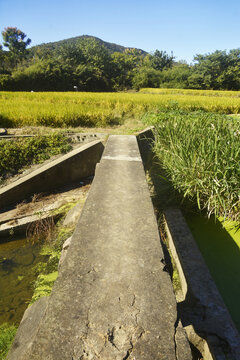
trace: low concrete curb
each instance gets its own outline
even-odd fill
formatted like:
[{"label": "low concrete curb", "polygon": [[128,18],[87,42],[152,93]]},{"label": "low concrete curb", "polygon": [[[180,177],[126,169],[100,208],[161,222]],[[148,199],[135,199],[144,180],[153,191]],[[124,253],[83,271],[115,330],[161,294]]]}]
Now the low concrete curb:
[{"label": "low concrete curb", "polygon": [[43,224],[51,223],[51,221],[54,221],[54,224],[61,217],[61,213],[55,214],[53,213],[55,212],[46,212],[46,213],[39,215],[30,215],[23,218],[17,219],[10,224],[10,222],[5,224],[0,225],[0,243],[3,242],[10,241],[17,235],[27,233],[29,228],[31,227],[32,229],[40,223]]},{"label": "low concrete curb", "polygon": [[[185,299],[179,306],[180,316],[184,326],[191,324],[196,333],[207,341],[208,346],[200,350],[205,359],[224,360],[240,360],[240,337],[236,328],[217,288],[210,274],[208,269],[183,216],[179,209],[169,209],[164,212],[170,250],[178,270],[181,282],[183,294]],[[191,329],[187,326],[187,332],[191,333]],[[212,356],[210,358],[209,349]]]},{"label": "low concrete curb", "polygon": [[45,165],[34,171],[30,174],[18,180],[11,184],[0,189],[0,208],[2,208],[21,202],[36,193],[46,192],[68,184],[71,184],[91,175],[94,175],[96,164],[100,161],[104,148],[103,144],[98,140],[82,146]]},{"label": "low concrete curb", "polygon": [[148,165],[152,158],[152,147],[154,139],[154,127],[152,126],[138,133],[137,138],[137,140],[141,156],[145,170],[148,166]]}]

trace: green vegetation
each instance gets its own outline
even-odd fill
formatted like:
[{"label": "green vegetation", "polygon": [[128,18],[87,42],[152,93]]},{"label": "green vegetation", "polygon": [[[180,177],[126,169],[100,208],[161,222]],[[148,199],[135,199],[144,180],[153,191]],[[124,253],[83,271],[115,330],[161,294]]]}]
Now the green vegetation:
[{"label": "green vegetation", "polygon": [[2,180],[8,174],[14,174],[20,169],[27,165],[35,163],[40,163],[54,155],[61,153],[65,153],[71,149],[71,145],[69,143],[69,139],[60,134],[54,133],[47,136],[38,136],[31,138],[27,138],[19,139],[12,141],[5,140],[1,140],[0,155],[0,171]]},{"label": "green vegetation", "polygon": [[199,111],[190,113],[185,111],[176,109],[176,110],[162,112],[147,116],[147,123],[155,126],[156,136],[155,151],[161,164],[176,191],[181,195],[182,199],[186,198],[197,205],[201,209],[206,210],[209,216],[213,214],[238,221],[240,221],[240,200],[239,196],[240,192],[240,179],[239,160],[240,156],[239,141],[240,132],[239,131],[240,120],[221,115]]},{"label": "green vegetation", "polygon": [[6,323],[0,325],[0,360],[4,360],[7,353],[15,336],[17,329],[14,325],[10,325]]},{"label": "green vegetation", "polygon": [[[130,119],[145,119],[146,123],[155,125],[158,136],[156,151],[175,189],[183,198],[187,198],[198,204],[199,208],[207,210],[209,214],[214,214],[239,220],[239,172],[238,168],[239,154],[239,118],[220,115],[221,113],[229,114],[240,113],[240,92],[208,91],[173,89],[143,89],[141,93],[30,93],[22,93],[2,92],[0,96],[0,108],[4,121],[12,126],[35,125],[61,126],[63,128],[69,126],[121,126]],[[144,93],[150,91],[154,93]]]},{"label": "green vegetation", "polygon": [[[48,257],[48,261],[39,262],[33,270],[38,277],[34,285],[34,290],[30,305],[32,304],[40,298],[44,296],[49,296],[55,281],[58,275],[58,266],[61,255],[62,247],[65,241],[72,235],[75,226],[62,226],[62,221],[64,216],[70,209],[76,205],[76,203],[68,203],[57,210],[57,212],[62,214],[61,218],[56,225],[56,226],[49,236],[49,234],[45,232],[45,239],[43,245],[41,249],[40,254],[44,258],[46,256]],[[33,241],[37,241],[40,239],[36,239],[36,235],[33,231],[32,237]]]},{"label": "green vegetation", "polygon": [[11,64],[12,64],[16,67],[18,62],[20,62],[26,57],[27,53],[26,47],[31,43],[31,39],[29,39],[29,38],[25,40],[26,36],[23,32],[15,27],[6,27],[3,32],[2,30],[3,42],[4,40],[3,45],[9,49],[8,59],[9,59]]},{"label": "green vegetation", "polygon": [[34,294],[33,295],[30,305],[36,301],[40,298],[44,296],[49,296],[51,292],[53,285],[58,275],[58,271],[54,271],[49,274],[41,274],[39,275],[35,284]]},{"label": "green vegetation", "polygon": [[[86,91],[113,91],[133,88],[133,84],[137,89],[141,84],[142,79],[134,78],[138,74],[138,70],[152,69],[159,73],[165,68],[169,68],[173,62],[173,57],[166,54],[166,52],[156,50],[154,54],[148,54],[144,51],[133,48],[127,48],[114,44],[110,44],[96,38],[88,36],[84,36],[66,40],[55,43],[44,44],[27,50],[25,46],[29,45],[30,39],[24,40],[26,36],[23,32],[15,28],[8,28],[3,32],[4,44],[11,51],[5,51],[0,48],[0,89],[2,90],[67,91],[75,90]],[[152,82],[149,80],[143,84],[152,86]]]},{"label": "green vegetation", "polygon": [[218,50],[210,54],[203,55],[197,54],[194,58],[194,64],[189,65],[184,62],[175,62],[173,56],[158,50],[150,54],[136,48],[125,48],[119,45],[107,43],[100,39],[87,35],[37,46],[27,49],[31,41],[22,31],[16,28],[8,27],[2,32],[3,38],[3,45],[10,50],[5,52],[0,44],[0,89],[18,91],[70,91],[74,90],[87,91],[116,91],[130,89],[138,90],[145,87],[164,88],[204,89],[227,90],[240,90],[240,49],[234,49],[227,52]]}]

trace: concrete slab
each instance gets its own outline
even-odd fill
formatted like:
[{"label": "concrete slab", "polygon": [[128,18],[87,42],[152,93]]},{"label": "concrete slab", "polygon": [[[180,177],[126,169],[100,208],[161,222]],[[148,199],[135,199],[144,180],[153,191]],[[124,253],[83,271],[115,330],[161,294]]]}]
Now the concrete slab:
[{"label": "concrete slab", "polygon": [[[76,229],[74,233],[65,259],[61,266],[58,278],[48,302],[46,310],[37,330],[29,343],[22,347],[19,335],[7,358],[13,360],[43,360],[78,360],[83,359],[122,360],[126,359],[145,360],[175,360],[186,359],[186,354],[191,354],[186,338],[177,332],[177,316],[176,303],[169,274],[165,271],[163,250],[161,248],[157,225],[135,136],[110,136]],[[177,355],[181,349],[184,356]]]},{"label": "concrete slab", "polygon": [[52,217],[58,219],[62,206],[62,211],[65,212],[64,205],[71,203],[79,203],[74,209],[70,210],[64,222],[64,226],[68,226],[71,222],[75,224],[76,223],[90,188],[90,179],[86,179],[81,182],[81,186],[69,186],[62,188],[57,192],[45,196],[41,194],[31,202],[21,204],[10,210],[0,214],[0,242],[4,242],[14,240],[15,235],[20,234],[26,234],[26,230],[34,227],[34,223],[38,223],[45,219]]},{"label": "concrete slab", "polygon": [[91,175],[94,175],[96,164],[100,161],[104,148],[103,144],[97,140],[82,146],[43,166],[22,178],[0,189],[0,207],[1,209],[8,206],[22,201],[27,199],[34,194],[54,190],[62,186],[73,183]]}]

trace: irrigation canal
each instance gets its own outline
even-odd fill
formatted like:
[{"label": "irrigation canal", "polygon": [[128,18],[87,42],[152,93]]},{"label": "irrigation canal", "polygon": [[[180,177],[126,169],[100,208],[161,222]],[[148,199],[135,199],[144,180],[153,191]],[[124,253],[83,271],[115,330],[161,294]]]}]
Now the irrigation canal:
[{"label": "irrigation canal", "polygon": [[9,323],[16,324],[20,323],[23,314],[32,298],[34,281],[36,280],[38,274],[37,271],[37,267],[40,262],[46,262],[48,257],[45,255],[40,255],[40,245],[29,242],[26,238],[15,238],[13,241],[7,241],[10,239],[1,239],[2,241],[6,240],[6,242],[1,242],[0,245],[0,324],[5,323]]},{"label": "irrigation canal", "polygon": [[[209,220],[200,215],[186,215],[186,219],[205,261],[226,304],[238,330],[240,333],[240,308],[239,304],[240,294],[240,231],[236,232],[233,228],[228,231],[224,229],[219,221],[212,218]],[[9,239],[1,239],[0,248],[0,324],[5,322],[14,323],[19,323],[31,299],[33,292],[33,284],[37,277],[37,265],[41,262],[47,261],[48,256],[39,254],[40,248],[39,244],[33,244],[25,238],[19,237],[11,241],[6,241]]]},{"label": "irrigation canal", "polygon": [[240,333],[240,249],[240,230],[236,230],[231,222],[229,223],[223,228],[221,222],[213,217],[207,219],[200,215],[188,215],[186,218],[188,225],[203,256],[213,278],[238,330]]}]

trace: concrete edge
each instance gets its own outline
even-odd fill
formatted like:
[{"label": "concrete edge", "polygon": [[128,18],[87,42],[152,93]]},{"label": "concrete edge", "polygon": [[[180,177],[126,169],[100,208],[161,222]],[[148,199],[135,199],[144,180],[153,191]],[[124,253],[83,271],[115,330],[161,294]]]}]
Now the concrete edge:
[{"label": "concrete edge", "polygon": [[152,158],[152,144],[154,140],[155,136],[154,135],[154,126],[150,126],[137,134],[136,138],[137,138],[138,145],[140,153],[144,167],[145,170],[145,172]]},{"label": "concrete edge", "polygon": [[73,183],[78,181],[85,177],[94,175],[96,164],[100,161],[104,148],[104,146],[100,140],[95,140],[74,150],[47,164],[42,166],[38,169],[18,180],[0,189],[0,207],[1,209],[20,202],[36,193],[49,191],[65,185]]},{"label": "concrete edge", "polygon": [[8,238],[7,242],[8,241],[11,241],[15,236],[23,234],[27,234],[28,230],[30,226],[34,228],[38,223],[46,222],[51,219],[56,223],[61,216],[63,214],[59,213],[53,214],[49,213],[44,214],[40,217],[37,215],[31,215],[24,218],[23,219],[22,223],[18,224],[9,225],[3,229],[0,228],[0,244],[6,242],[6,238]]},{"label": "concrete edge", "polygon": [[[204,359],[211,359],[210,354],[214,360],[223,359],[240,360],[240,336],[236,328],[221,296],[198,248],[180,209],[168,209],[164,211],[164,215],[169,247],[180,276],[180,280],[185,300],[181,305],[183,317],[186,316],[186,323],[192,323],[194,329],[196,333],[205,338],[208,346],[205,346],[206,353]],[[188,336],[189,332],[186,328]]]}]

